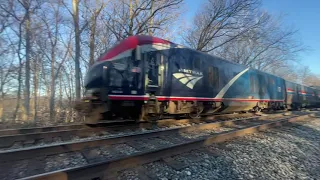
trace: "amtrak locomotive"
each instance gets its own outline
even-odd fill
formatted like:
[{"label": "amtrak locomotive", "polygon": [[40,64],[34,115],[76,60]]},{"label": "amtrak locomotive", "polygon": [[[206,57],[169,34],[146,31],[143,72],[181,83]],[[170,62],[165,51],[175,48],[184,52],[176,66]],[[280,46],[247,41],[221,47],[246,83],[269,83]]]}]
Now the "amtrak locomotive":
[{"label": "amtrak locomotive", "polygon": [[94,114],[102,114],[104,119],[109,119],[122,117],[143,120],[157,119],[164,115],[188,115],[192,118],[196,118],[204,114],[220,112],[252,111],[259,111],[263,109],[287,109],[315,106],[320,103],[320,91],[307,87],[286,81],[282,78],[207,54],[175,44],[166,40],[150,36],[130,36],[119,43],[102,55],[88,71],[85,81],[86,93],[81,104],[86,108],[88,117]]}]

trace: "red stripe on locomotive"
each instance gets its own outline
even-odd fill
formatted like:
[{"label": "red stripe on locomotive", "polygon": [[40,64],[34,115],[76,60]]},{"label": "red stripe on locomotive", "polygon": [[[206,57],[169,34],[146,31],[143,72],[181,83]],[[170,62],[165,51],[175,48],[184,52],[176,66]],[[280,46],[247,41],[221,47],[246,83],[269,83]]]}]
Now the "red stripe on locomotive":
[{"label": "red stripe on locomotive", "polygon": [[[194,100],[201,101],[214,101],[219,102],[224,101],[228,101],[247,102],[282,102],[285,100],[273,99],[249,99],[231,98],[210,98],[192,97],[180,97],[162,96],[157,96],[157,99],[160,101],[164,101],[168,100],[175,101],[181,100],[188,101],[196,101]],[[147,96],[136,96],[118,95],[109,95],[109,99],[112,100],[147,100],[150,98]]]},{"label": "red stripe on locomotive", "polygon": [[104,55],[100,58],[99,59],[98,61],[107,61],[128,50],[131,50],[135,48],[139,45],[152,44],[173,44],[169,41],[158,38],[149,36],[145,36],[141,35],[139,36],[131,36],[122,41],[117,45],[111,49]]}]

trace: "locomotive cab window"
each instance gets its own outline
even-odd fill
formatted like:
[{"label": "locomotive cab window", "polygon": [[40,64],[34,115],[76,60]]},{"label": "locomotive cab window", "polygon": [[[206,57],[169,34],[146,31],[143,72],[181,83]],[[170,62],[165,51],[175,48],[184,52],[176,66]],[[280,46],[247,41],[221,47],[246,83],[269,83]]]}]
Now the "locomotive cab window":
[{"label": "locomotive cab window", "polygon": [[123,58],[112,62],[111,68],[108,71],[107,78],[108,76],[108,82],[109,86],[116,87],[128,87],[136,89],[140,89],[142,86],[140,80],[142,76],[141,71],[141,63],[138,61],[132,61],[132,59],[128,58]]}]

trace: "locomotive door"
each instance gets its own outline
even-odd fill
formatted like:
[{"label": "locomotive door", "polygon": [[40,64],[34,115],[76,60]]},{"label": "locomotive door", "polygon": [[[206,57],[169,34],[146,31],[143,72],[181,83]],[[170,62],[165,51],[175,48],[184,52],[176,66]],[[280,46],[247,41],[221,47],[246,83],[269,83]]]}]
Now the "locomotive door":
[{"label": "locomotive door", "polygon": [[147,92],[155,93],[159,91],[162,85],[163,81],[163,68],[160,67],[163,63],[162,61],[161,54],[158,52],[148,52],[146,55],[146,84]]}]

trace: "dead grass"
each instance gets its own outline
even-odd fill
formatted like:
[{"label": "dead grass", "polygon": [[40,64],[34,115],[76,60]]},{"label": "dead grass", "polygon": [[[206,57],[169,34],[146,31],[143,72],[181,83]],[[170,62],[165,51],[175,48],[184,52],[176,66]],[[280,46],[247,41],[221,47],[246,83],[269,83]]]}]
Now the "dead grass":
[{"label": "dead grass", "polygon": [[[34,105],[34,101],[35,100],[31,99],[30,104],[30,115],[28,116],[26,115],[26,111],[23,105],[23,100],[20,101],[20,105],[17,114],[16,119],[13,119],[16,107],[17,99],[15,98],[9,98],[5,99],[0,102],[0,129],[9,128],[21,128],[30,127],[47,126],[51,126],[63,124],[68,124],[79,123],[83,122],[84,118],[73,108],[74,106],[73,102],[69,102],[65,100],[61,102],[56,102],[55,117],[53,121],[50,121],[49,98],[45,97],[40,97],[42,98],[38,98],[37,105],[37,113],[35,110]],[[35,118],[35,113],[37,115]]]}]

